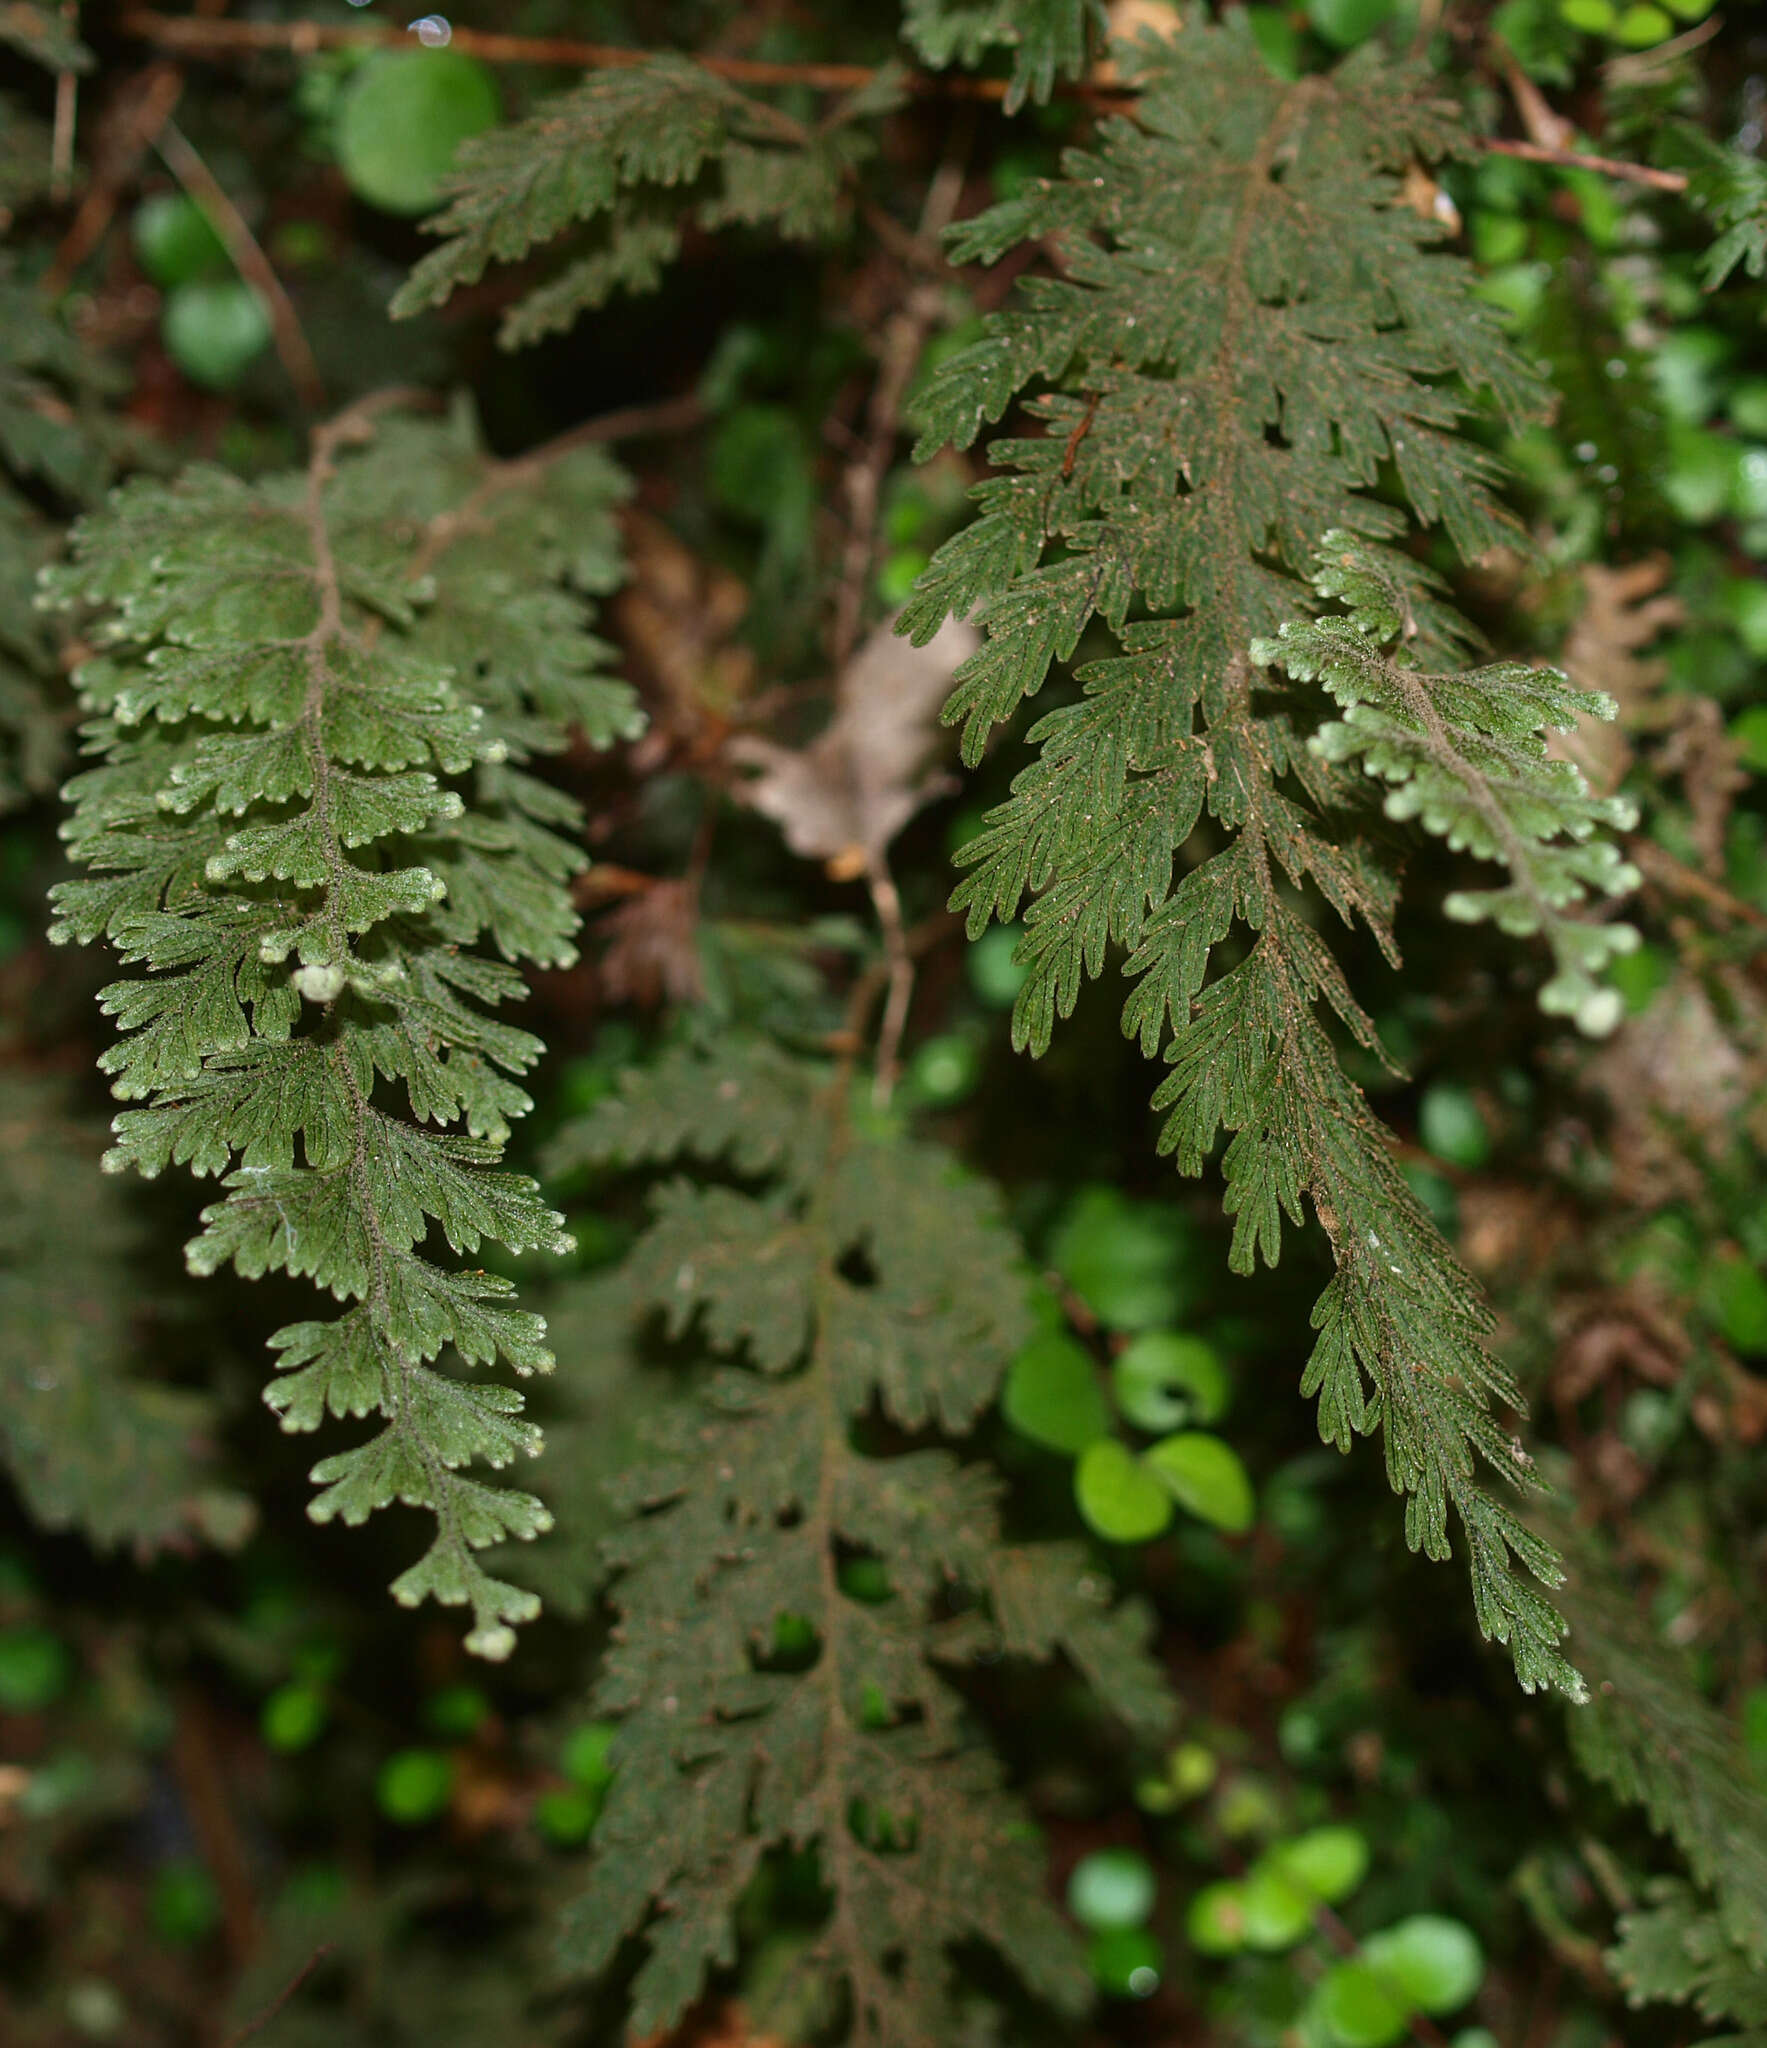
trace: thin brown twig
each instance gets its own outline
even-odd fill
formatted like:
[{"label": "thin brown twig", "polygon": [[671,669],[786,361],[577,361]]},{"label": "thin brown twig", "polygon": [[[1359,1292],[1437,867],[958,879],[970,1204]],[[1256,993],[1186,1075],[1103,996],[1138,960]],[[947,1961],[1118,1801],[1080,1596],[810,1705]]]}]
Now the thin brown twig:
[{"label": "thin brown twig", "polygon": [[286,289],[233,201],[170,117],[163,124],[155,146],[176,179],[209,220],[240,275],[257,290],[269,313],[275,349],[302,403],[315,409],[324,403],[324,386],[320,370]]},{"label": "thin brown twig", "polygon": [[[121,32],[153,45],[193,57],[275,51],[309,56],[323,49],[409,44],[409,32],[392,24],[234,21],[210,23],[142,9],[125,15],[119,24]],[[565,38],[537,38],[456,26],[449,46],[491,64],[525,64],[590,69],[630,67],[651,61],[652,51]],[[832,92],[852,92],[870,86],[879,75],[875,67],[823,62],[780,62],[704,53],[695,59],[703,68],[734,83],[759,86],[797,86]],[[917,95],[983,101],[1003,101],[1010,86],[1006,79],[904,69],[900,74],[905,90]],[[1108,102],[1122,100],[1131,90],[1123,86],[1083,82],[1057,86],[1065,96]]]},{"label": "thin brown twig", "polygon": [[1731,920],[1767,930],[1767,915],[1714,880],[1679,860],[1655,841],[1638,835],[1627,840],[1627,857],[1668,893],[1699,899]]},{"label": "thin brown twig", "polygon": [[220,2048],[241,2048],[244,2043],[261,2033],[285,2008],[313,1973],[335,1950],[335,1944],[326,1942],[319,1945],[278,1994],[250,2020],[226,2037]]},{"label": "thin brown twig", "polygon": [[[78,98],[78,75],[70,67],[57,74],[52,142],[50,198],[58,203],[64,201],[71,191]],[[77,24],[77,0],[65,0],[61,10],[62,18],[71,31]]]},{"label": "thin brown twig", "polygon": [[1482,145],[1488,152],[1570,168],[1584,169],[1624,181],[1642,184],[1662,191],[1679,193],[1686,190],[1689,182],[1686,174],[1643,164],[1507,138],[1485,138]]},{"label": "thin brown twig", "polygon": [[[96,246],[111,221],[126,184],[176,108],[183,89],[183,72],[175,62],[157,61],[146,68],[137,83],[141,101],[115,148],[99,166],[43,278],[43,288],[52,299],[65,290],[75,271]],[[207,22],[224,11],[229,0],[196,0],[192,21]]]},{"label": "thin brown twig", "polygon": [[[878,367],[867,409],[864,443],[844,478],[848,505],[848,534],[831,635],[831,660],[837,674],[848,664],[856,645],[876,557],[880,496],[900,430],[902,404],[928,335],[938,321],[945,302],[938,281],[923,278],[886,322],[878,351]],[[971,135],[971,123],[966,118],[931,182],[911,246],[936,251],[940,234],[953,218],[960,200]]]},{"label": "thin brown twig", "polygon": [[902,916],[901,900],[883,855],[879,854],[866,873],[868,886],[884,940],[888,970],[886,1002],[878,1036],[874,1070],[873,1101],[878,1110],[888,1107],[899,1072],[900,1051],[912,996],[915,975],[914,958]]},{"label": "thin brown twig", "polygon": [[[332,48],[406,46],[410,33],[392,24],[235,21],[137,10],[121,17],[121,31],[156,47],[197,58],[280,51],[301,56]],[[535,38],[455,26],[450,46],[492,64],[524,64],[590,69],[631,67],[650,61],[653,51],[561,38]],[[871,67],[849,64],[768,61],[710,54],[695,58],[705,70],[734,83],[758,86],[795,86],[850,93],[870,85],[879,74]],[[1580,168],[1670,191],[1683,191],[1688,183],[1682,174],[1615,159],[1498,138],[1483,138],[1480,146],[1490,151]],[[1005,79],[903,69],[902,87],[912,95],[989,102],[1003,100],[1009,88]],[[1089,80],[1057,83],[1056,94],[1098,105],[1120,105],[1136,97],[1138,88],[1119,83]]]}]

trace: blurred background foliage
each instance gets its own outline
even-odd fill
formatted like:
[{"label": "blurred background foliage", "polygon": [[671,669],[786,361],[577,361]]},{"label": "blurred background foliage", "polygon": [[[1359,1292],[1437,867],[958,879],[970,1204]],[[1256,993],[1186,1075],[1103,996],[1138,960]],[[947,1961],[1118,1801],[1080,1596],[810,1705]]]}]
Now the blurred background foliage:
[{"label": "blurred background foliage", "polygon": [[[828,699],[830,610],[853,568],[854,473],[876,491],[857,606],[881,618],[964,516],[977,465],[948,454],[914,470],[898,427],[918,383],[1005,291],[999,273],[926,271],[921,208],[941,168],[960,216],[1047,173],[1093,118],[1084,89],[1020,110],[927,96],[888,118],[864,199],[811,241],[695,230],[661,285],[512,356],[495,329],[532,274],[493,275],[437,313],[386,320],[457,145],[572,79],[568,64],[481,61],[451,29],[801,63],[900,57],[893,9],[691,0],[466,0],[388,49],[303,46],[297,25],[406,27],[380,6],[258,4],[196,13],[265,30],[252,51],[170,42],[126,6],[0,6],[0,719],[7,736],[0,835],[0,1456],[0,2033],[10,2048],[595,2043],[618,2038],[618,1998],[559,1978],[548,1929],[596,1832],[610,1733],[581,1709],[606,1624],[596,1598],[601,1483],[635,1455],[648,1409],[685,1366],[610,1351],[604,1293],[641,1216],[629,1179],[601,1167],[558,1171],[579,1270],[521,1262],[566,1367],[539,1399],[550,1447],[534,1478],[560,1525],[529,1563],[549,1608],[507,1668],[466,1668],[450,1625],[385,1602],[401,1536],[316,1529],[303,1517],[306,1452],[263,1425],[255,1351],[274,1313],[234,1283],[180,1277],[197,1191],[100,1180],[97,967],[42,940],[73,713],[29,586],[65,521],[122,470],[208,457],[247,474],[296,462],[312,414],[391,381],[466,391],[502,453],[631,406],[628,576],[607,617],[652,728],[611,766],[584,753],[564,767],[596,818],[584,963],[537,977],[530,1019],[550,1044],[527,1155],[707,1015],[817,1039],[878,954],[853,877],[795,859],[731,791],[731,734],[805,735]],[[1767,231],[1759,226],[1767,21],[1701,0],[1309,0],[1247,9],[1270,68],[1297,77],[1374,38],[1419,48],[1502,148],[1414,183],[1559,393],[1554,420],[1502,441],[1533,552],[1485,558],[1457,589],[1493,645],[1555,661],[1620,703],[1619,723],[1574,741],[1596,787],[1637,799],[1642,949],[1613,965],[1625,1021],[1595,1048],[1541,1022],[1511,948],[1434,915],[1454,858],[1415,849],[1405,972],[1356,963],[1402,1081],[1367,1063],[1416,1190],[1491,1292],[1577,1541],[1626,1594],[1623,1626],[1582,1620],[1572,1648],[1671,1677],[1691,1743],[1745,1795],[1767,1794],[1767,984]],[[1408,1556],[1376,1461],[1331,1456],[1294,1393],[1318,1253],[1297,1243],[1277,1275],[1232,1280],[1215,1202],[1156,1162],[1140,1064],[1099,988],[1035,1066],[1010,1052],[1011,935],[969,946],[944,910],[951,856],[1010,779],[1007,747],[906,829],[894,859],[918,970],[895,1118],[930,1128],[1002,1185],[1034,1274],[1036,1322],[990,1430],[1026,1531],[1088,1535],[1102,1570],[1152,1601],[1183,1721],[1170,1747],[1126,1752],[1063,1680],[980,1697],[1043,1829],[1052,1891],[1084,1934],[1099,1995],[1088,2041],[1290,2048],[1575,2048],[1686,2043],[1708,2030],[1686,1992],[1701,1932],[1671,1927],[1680,1978],[1646,1953],[1694,1847],[1612,1760],[1627,1736],[1520,1695],[1436,1571]],[[814,1867],[774,1861],[745,1906],[743,1959],[683,2038],[707,2047],[803,2038],[791,1960],[818,1908]],[[1756,1970],[1716,1956],[1710,2027],[1742,2041],[1767,2021]],[[1130,0],[1118,24],[1164,26],[1158,0]]]}]

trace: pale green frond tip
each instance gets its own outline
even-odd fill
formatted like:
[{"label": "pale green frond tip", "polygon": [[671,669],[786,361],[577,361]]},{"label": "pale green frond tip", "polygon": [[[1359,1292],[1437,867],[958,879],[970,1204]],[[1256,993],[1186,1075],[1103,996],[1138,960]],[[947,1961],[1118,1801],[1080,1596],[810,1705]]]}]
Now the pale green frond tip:
[{"label": "pale green frond tip", "polygon": [[[575,1243],[533,1183],[501,1166],[511,1122],[532,1107],[520,1080],[545,1048],[496,1014],[526,991],[513,963],[570,957],[572,876],[583,864],[575,805],[513,761],[563,753],[577,730],[603,745],[634,722],[631,693],[608,677],[583,590],[618,582],[620,473],[596,450],[509,479],[450,422],[384,418],[366,461],[350,453],[364,437],[322,429],[310,474],[248,483],[216,468],[132,481],[77,527],[52,589],[103,613],[104,685],[122,718],[91,727],[103,764],[68,784],[70,849],[88,872],[55,892],[61,935],[109,942],[132,973],[100,996],[120,1030],[101,1063],[123,1101],[106,1169],[186,1167],[221,1184],[185,1254],[191,1272],[303,1277],[339,1306],[331,1320],[292,1324],[272,1337],[282,1369],[265,1398],[286,1431],[374,1415],[378,1433],[314,1466],[313,1518],[355,1525],[397,1500],[434,1516],[434,1544],[395,1584],[396,1598],[470,1607],[469,1648],[501,1656],[536,1601],[484,1572],[475,1551],[545,1532],[552,1517],[533,1497],[468,1476],[541,1451],[515,1391],[453,1369],[504,1363],[519,1375],[549,1367],[540,1320],[512,1305],[508,1283],[462,1263],[484,1243],[565,1254]],[[470,498],[476,515],[456,527],[450,511]]]},{"label": "pale green frond tip", "polygon": [[1632,926],[1592,924],[1572,915],[1592,893],[1618,898],[1638,886],[1638,872],[1602,832],[1630,829],[1638,815],[1629,798],[1593,796],[1580,769],[1548,754],[1543,733],[1569,729],[1584,710],[1612,717],[1612,699],[1579,692],[1560,671],[1504,662],[1469,671],[1431,674],[1400,652],[1383,652],[1400,628],[1378,561],[1365,543],[1336,532],[1328,536],[1313,580],[1320,597],[1348,604],[1350,615],[1286,623],[1277,635],[1256,642],[1255,657],[1303,681],[1318,681],[1345,710],[1342,719],[1322,726],[1309,742],[1310,752],[1332,765],[1357,767],[1388,785],[1381,809],[1394,821],[1414,820],[1456,852],[1468,852],[1508,870],[1507,886],[1450,893],[1444,913],[1457,922],[1489,921],[1509,936],[1545,938],[1556,968],[1539,993],[1544,1013],[1571,1018],[1586,1035],[1603,1036],[1615,1029],[1624,1008],[1616,991],[1598,982],[1609,960],[1640,943]]}]

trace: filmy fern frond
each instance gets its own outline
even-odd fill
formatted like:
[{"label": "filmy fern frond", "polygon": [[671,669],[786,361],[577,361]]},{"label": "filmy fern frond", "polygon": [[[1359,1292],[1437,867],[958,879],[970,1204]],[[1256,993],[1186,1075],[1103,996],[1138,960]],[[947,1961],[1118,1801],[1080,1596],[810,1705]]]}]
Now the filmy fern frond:
[{"label": "filmy fern frond", "polygon": [[844,182],[875,146],[859,120],[885,111],[899,96],[889,72],[832,110],[813,130],[684,56],[651,56],[629,67],[593,72],[570,92],[545,103],[528,120],[491,131],[461,147],[452,201],[426,228],[450,239],[418,264],[391,304],[396,318],[442,303],[457,287],[477,281],[492,261],[511,262],[580,223],[599,222],[600,240],[507,313],[499,339],[512,348],[564,327],[617,291],[650,290],[678,253],[684,226],[693,217],[706,227],[769,224],[789,240],[827,237],[838,223]]},{"label": "filmy fern frond", "polygon": [[[1336,1255],[1302,1388],[1319,1398],[1321,1434],[1341,1448],[1379,1426],[1412,1546],[1446,1558],[1451,1507],[1466,1537],[1480,1628],[1509,1646],[1523,1685],[1582,1689],[1559,1647],[1564,1624],[1530,1579],[1556,1582],[1554,1554],[1480,1479],[1480,1465],[1525,1490],[1531,1465],[1489,1410],[1521,1405],[1516,1383],[1487,1347],[1490,1313],[1400,1176],[1384,1132],[1339,1064],[1331,1020],[1372,1050],[1375,1034],[1296,891],[1309,882],[1346,923],[1360,919],[1391,955],[1392,882],[1332,820],[1353,785],[1266,696],[1250,648],[1311,606],[1303,578],[1327,532],[1352,534],[1413,624],[1419,661],[1453,661],[1467,636],[1394,540],[1407,524],[1394,493],[1472,556],[1510,532],[1490,457],[1456,429],[1480,387],[1511,417],[1530,414],[1541,394],[1459,260],[1429,250],[1442,231],[1403,203],[1403,169],[1467,146],[1455,116],[1418,73],[1365,46],[1333,73],[1288,84],[1270,75],[1239,9],[1216,26],[1192,8],[1177,36],[1123,53],[1144,95],[1049,179],[951,232],[958,258],[985,261],[1038,236],[1059,248],[1068,275],[1035,282],[929,385],[922,448],[972,441],[1022,395],[1043,432],[996,442],[978,518],[935,556],[903,620],[922,639],[949,613],[977,613],[988,638],[962,670],[947,716],[965,723],[967,758],[1091,636],[1116,645],[1076,670],[1085,695],[1031,728],[1040,755],[964,854],[974,869],[953,898],[975,933],[1029,899],[1015,1037],[1038,1052],[1115,945],[1136,982],[1123,1021],[1151,1055],[1165,1040],[1164,1149],[1200,1172],[1222,1133],[1235,1269],[1278,1257],[1283,1227],[1312,1207]],[[1215,849],[1186,869],[1178,854],[1206,817]],[[1223,968],[1216,949],[1243,934],[1243,957]]]},{"label": "filmy fern frond", "polygon": [[1026,99],[1047,100],[1058,78],[1076,79],[1084,72],[1089,56],[1089,34],[1103,34],[1107,20],[1100,0],[905,0],[902,33],[922,63],[936,70],[956,64],[974,68],[995,48],[1011,51],[1012,67],[1004,103],[1006,113],[1016,112]]},{"label": "filmy fern frond", "polygon": [[599,1972],[633,1932],[649,1945],[635,1981],[634,2033],[669,2028],[700,1991],[707,1969],[735,1960],[735,1908],[773,1853],[812,1850],[829,1910],[799,1969],[822,1986],[819,2024],[840,2020],[860,2043],[958,2039],[953,1944],[987,1943],[1040,1995],[1069,2010],[1086,2002],[1088,1982],[1067,1927],[1043,1898],[1036,1842],[976,1734],[952,1675],[981,1659],[1066,1657],[1131,1726],[1157,1731],[1166,1713],[1160,1678],[1141,1646],[1147,1619],[1133,1605],[1117,1607],[1077,1546],[1012,1544],[1000,1531],[997,1478],[951,1449],[987,1408],[1028,1325],[1022,1264],[988,1193],[936,1147],[853,1130],[837,1110],[843,1083],[819,1067],[736,1037],[716,1052],[676,1049],[566,1139],[568,1157],[630,1163],[682,1151],[739,1165],[748,1186],[665,1182],[623,1279],[629,1318],[661,1311],[668,1331],[730,1361],[676,1417],[655,1461],[620,1482],[630,1519],[610,1547],[617,1629],[597,1694],[598,1710],[623,1717],[589,1885],[569,1913],[563,1951],[571,1967]]},{"label": "filmy fern frond", "polygon": [[92,873],[57,889],[58,938],[108,941],[138,973],[102,993],[123,1034],[101,1062],[124,1100],[108,1165],[154,1175],[173,1163],[225,1181],[187,1255],[196,1272],[287,1270],[350,1304],[335,1320],[296,1322],[273,1335],[282,1373],[266,1396],[289,1430],[312,1430],[329,1414],[384,1418],[372,1440],[317,1464],[314,1516],[356,1522],[395,1499],[434,1513],[435,1542],[394,1587],[398,1599],[470,1604],[472,1649],[503,1656],[533,1597],[486,1574],[474,1552],[506,1536],[533,1536],[547,1519],[532,1496],[483,1484],[463,1469],[538,1450],[519,1395],[438,1368],[447,1347],[467,1367],[502,1359],[524,1375],[551,1365],[540,1319],[511,1305],[509,1282],[424,1256],[438,1236],[457,1257],[492,1239],[514,1251],[568,1248],[559,1218],[497,1160],[510,1120],[531,1106],[518,1080],[544,1048],[492,1014],[525,991],[513,961],[569,962],[575,806],[521,766],[582,728],[600,743],[635,726],[629,697],[595,672],[602,650],[585,632],[584,594],[612,576],[618,474],[592,449],[538,474],[488,465],[463,421],[390,425],[369,463],[345,459],[370,433],[371,404],[318,432],[308,472],[251,483],[198,467],[168,485],[139,479],[74,530],[72,563],[47,575],[52,600],[101,608],[103,653],[80,671],[96,765],[70,783],[72,850]]},{"label": "filmy fern frond", "polygon": [[1539,994],[1546,1013],[1571,1016],[1592,1036],[1609,1032],[1620,1017],[1621,997],[1600,979],[1612,958],[1636,949],[1639,934],[1629,925],[1591,923],[1568,914],[1594,891],[1614,897],[1637,887],[1639,876],[1600,829],[1628,829],[1638,816],[1629,799],[1595,797],[1576,764],[1548,756],[1542,731],[1574,731],[1579,714],[1613,718],[1613,700],[1577,690],[1560,671],[1509,661],[1451,675],[1429,675],[1409,659],[1406,599],[1382,560],[1345,533],[1326,534],[1312,583],[1323,600],[1343,602],[1348,614],[1282,626],[1276,638],[1253,641],[1253,660],[1282,668],[1297,681],[1320,680],[1346,714],[1316,731],[1309,748],[1334,766],[1353,764],[1390,786],[1383,808],[1395,820],[1415,819],[1451,846],[1506,867],[1510,879],[1503,888],[1450,893],[1445,914],[1466,923],[1489,919],[1509,934],[1545,936],[1557,970]]},{"label": "filmy fern frond", "polygon": [[132,1369],[140,1348],[141,1280],[134,1258],[142,1234],[118,1187],[92,1182],[103,1135],[71,1117],[57,1085],[6,1070],[0,1076],[0,1339],[0,1460],[34,1519],[47,1529],[76,1529],[94,1545],[148,1555],[198,1534],[221,1544],[244,1538],[253,1521],[249,1502],[220,1485],[201,1449],[214,1419],[206,1397],[157,1383]]}]

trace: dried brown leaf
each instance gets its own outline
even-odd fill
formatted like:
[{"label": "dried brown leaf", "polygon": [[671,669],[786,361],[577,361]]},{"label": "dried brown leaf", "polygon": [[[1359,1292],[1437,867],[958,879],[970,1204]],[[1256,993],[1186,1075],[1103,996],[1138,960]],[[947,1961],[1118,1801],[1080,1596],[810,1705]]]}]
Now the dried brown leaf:
[{"label": "dried brown leaf", "polygon": [[752,773],[736,787],[738,796],[778,824],[788,845],[800,857],[825,861],[840,879],[881,870],[885,849],[919,808],[949,787],[948,777],[925,772],[938,738],[937,718],[956,670],[981,644],[975,627],[950,619],[923,648],[896,636],[890,621],[877,628],[849,662],[837,685],[834,717],[812,744],[797,751],[753,735],[739,735],[726,748],[728,759]]},{"label": "dried brown leaf", "polygon": [[634,511],[623,521],[629,580],[609,606],[609,622],[627,652],[629,670],[653,712],[651,734],[638,745],[653,767],[676,744],[716,743],[730,714],[752,688],[756,666],[751,651],[731,639],[747,611],[748,593],[739,578],[693,554],[659,519]]}]

